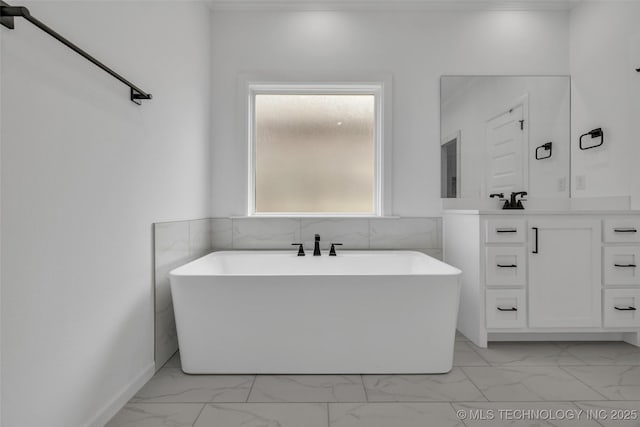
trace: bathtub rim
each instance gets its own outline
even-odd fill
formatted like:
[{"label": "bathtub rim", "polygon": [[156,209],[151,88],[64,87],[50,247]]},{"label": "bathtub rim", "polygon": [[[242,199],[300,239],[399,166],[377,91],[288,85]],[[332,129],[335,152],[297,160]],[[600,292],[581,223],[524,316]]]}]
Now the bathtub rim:
[{"label": "bathtub rim", "polygon": [[[415,250],[375,249],[341,250],[338,256],[345,255],[372,254],[382,254],[386,253],[393,254],[408,254],[426,258],[431,262],[435,262],[450,272],[444,272],[420,274],[403,273],[381,274],[319,274],[315,273],[305,274],[279,274],[267,273],[245,274],[225,274],[221,273],[211,274],[194,274],[184,273],[183,271],[193,264],[201,261],[206,258],[218,255],[232,254],[236,255],[261,253],[275,255],[290,255],[292,258],[297,257],[291,250],[284,250],[280,249],[272,250],[259,249],[253,250],[249,249],[233,250],[224,249],[226,250],[213,251],[189,262],[172,269],[169,273],[170,278],[179,278],[184,277],[197,278],[220,277],[257,278],[255,277],[303,277],[318,276],[330,278],[333,277],[364,277],[368,276],[375,277],[445,277],[456,276],[461,277],[462,271],[456,267],[429,255]],[[322,251],[324,257],[328,257],[328,251]]]}]

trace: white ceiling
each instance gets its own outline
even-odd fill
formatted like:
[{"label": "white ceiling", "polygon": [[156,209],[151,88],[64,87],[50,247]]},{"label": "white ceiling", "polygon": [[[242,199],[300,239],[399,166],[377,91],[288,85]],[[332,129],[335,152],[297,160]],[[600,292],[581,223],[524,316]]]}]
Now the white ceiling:
[{"label": "white ceiling", "polygon": [[210,7],[214,10],[463,10],[570,10],[583,0],[209,0]]}]

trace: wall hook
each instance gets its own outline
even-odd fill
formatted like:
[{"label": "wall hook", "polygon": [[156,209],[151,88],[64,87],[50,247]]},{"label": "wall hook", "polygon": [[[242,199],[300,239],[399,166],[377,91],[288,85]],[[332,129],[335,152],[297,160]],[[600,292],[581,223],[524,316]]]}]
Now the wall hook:
[{"label": "wall hook", "polygon": [[[603,130],[600,128],[596,128],[580,136],[579,141],[579,147],[581,150],[585,150],[601,146],[604,142],[604,137]],[[584,147],[582,141],[585,136],[589,136],[593,139],[596,138],[600,138],[600,143],[595,145]]]},{"label": "wall hook", "polygon": [[[552,142],[548,142],[536,148],[535,152],[535,156],[536,160],[540,160],[550,158],[552,155]],[[542,149],[549,152],[547,156],[540,156],[538,151]]]}]

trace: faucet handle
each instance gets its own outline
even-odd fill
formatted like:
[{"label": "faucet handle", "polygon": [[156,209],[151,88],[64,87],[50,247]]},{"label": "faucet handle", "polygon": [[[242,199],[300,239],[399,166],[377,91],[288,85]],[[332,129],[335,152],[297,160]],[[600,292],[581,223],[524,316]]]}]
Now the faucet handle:
[{"label": "faucet handle", "polygon": [[297,256],[305,256],[303,245],[303,243],[293,243],[290,245],[295,246],[299,246],[299,247],[298,251]]},{"label": "faucet handle", "polygon": [[526,201],[527,199],[524,198],[529,194],[525,191],[522,191],[515,193],[516,199],[519,195],[521,197],[517,200],[516,205],[515,207],[518,209],[524,209],[524,207],[522,203],[522,201]]},{"label": "faucet handle", "polygon": [[331,246],[329,256],[337,256],[335,248],[335,246],[341,246],[344,244],[340,243],[331,243]]}]

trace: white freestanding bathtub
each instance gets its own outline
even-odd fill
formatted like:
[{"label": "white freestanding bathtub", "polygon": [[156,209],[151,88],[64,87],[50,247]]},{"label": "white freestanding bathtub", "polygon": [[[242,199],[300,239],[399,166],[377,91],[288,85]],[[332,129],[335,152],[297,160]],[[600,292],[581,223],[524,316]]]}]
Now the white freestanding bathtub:
[{"label": "white freestanding bathtub", "polygon": [[297,373],[317,374],[340,373],[443,373],[451,371],[460,288],[460,270],[421,253],[410,251],[340,251],[336,257],[296,256],[296,251],[237,251],[215,252],[171,271],[170,280],[183,371],[192,374],[219,373]]}]

